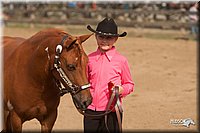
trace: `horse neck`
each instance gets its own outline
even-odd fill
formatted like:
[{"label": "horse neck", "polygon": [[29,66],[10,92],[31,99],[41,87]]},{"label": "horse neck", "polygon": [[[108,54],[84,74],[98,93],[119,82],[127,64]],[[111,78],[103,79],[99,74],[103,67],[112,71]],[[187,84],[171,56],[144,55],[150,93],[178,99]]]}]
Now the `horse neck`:
[{"label": "horse neck", "polygon": [[53,79],[51,75],[52,75],[50,69],[50,63],[52,59],[50,58],[52,58],[49,51],[47,46],[43,45],[38,45],[34,47],[32,53],[28,62],[29,70],[28,70],[31,77],[38,82],[44,83],[48,81],[48,82]]}]

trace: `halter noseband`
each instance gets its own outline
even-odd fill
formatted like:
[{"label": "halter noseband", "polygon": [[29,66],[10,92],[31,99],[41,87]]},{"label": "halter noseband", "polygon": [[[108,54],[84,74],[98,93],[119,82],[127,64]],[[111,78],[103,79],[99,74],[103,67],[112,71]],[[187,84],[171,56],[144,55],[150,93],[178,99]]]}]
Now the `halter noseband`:
[{"label": "halter noseband", "polygon": [[[56,52],[54,60],[53,70],[56,70],[58,72],[59,76],[60,77],[62,81],[61,81],[57,78],[56,77],[57,82],[56,83],[60,90],[60,95],[62,96],[66,93],[70,92],[73,96],[74,95],[81,91],[82,90],[84,90],[90,87],[92,85],[88,84],[81,86],[79,86],[75,84],[72,83],[63,70],[60,66],[61,62],[60,61],[60,55],[62,52],[64,42],[67,38],[69,36],[65,35],[67,36],[64,36],[61,42],[62,43],[59,43],[56,47]],[[63,83],[67,85],[69,87],[67,88],[66,89],[64,85],[63,85]]]}]

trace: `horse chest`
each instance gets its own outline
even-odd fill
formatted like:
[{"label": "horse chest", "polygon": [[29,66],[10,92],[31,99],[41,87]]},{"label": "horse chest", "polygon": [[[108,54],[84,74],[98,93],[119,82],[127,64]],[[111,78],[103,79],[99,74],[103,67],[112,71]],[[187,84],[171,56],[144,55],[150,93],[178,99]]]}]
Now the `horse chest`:
[{"label": "horse chest", "polygon": [[19,114],[24,121],[33,119],[34,118],[41,119],[45,116],[47,115],[47,107],[45,105],[41,104],[38,104],[34,106],[25,111],[19,113]]}]

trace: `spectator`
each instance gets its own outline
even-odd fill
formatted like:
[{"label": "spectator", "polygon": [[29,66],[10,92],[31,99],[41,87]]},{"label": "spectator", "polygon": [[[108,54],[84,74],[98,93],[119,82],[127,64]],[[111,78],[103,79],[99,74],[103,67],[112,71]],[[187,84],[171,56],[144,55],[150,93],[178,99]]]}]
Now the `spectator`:
[{"label": "spectator", "polygon": [[198,33],[198,18],[199,20],[198,15],[198,4],[200,2],[196,2],[198,3],[193,4],[194,5],[190,7],[189,12],[190,26],[191,34],[197,35]]},{"label": "spectator", "polygon": [[68,2],[68,8],[76,8],[77,4],[77,2]]}]

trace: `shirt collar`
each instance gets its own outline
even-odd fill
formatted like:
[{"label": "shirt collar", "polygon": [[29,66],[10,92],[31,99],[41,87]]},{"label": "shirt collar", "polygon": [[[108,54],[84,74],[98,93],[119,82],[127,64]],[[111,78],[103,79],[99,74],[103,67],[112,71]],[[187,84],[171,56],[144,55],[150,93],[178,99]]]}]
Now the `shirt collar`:
[{"label": "shirt collar", "polygon": [[99,59],[103,54],[105,54],[108,60],[111,61],[112,57],[115,55],[116,51],[116,49],[114,45],[111,49],[104,53],[100,51],[99,47],[96,52],[97,53],[96,60],[100,60]]}]

